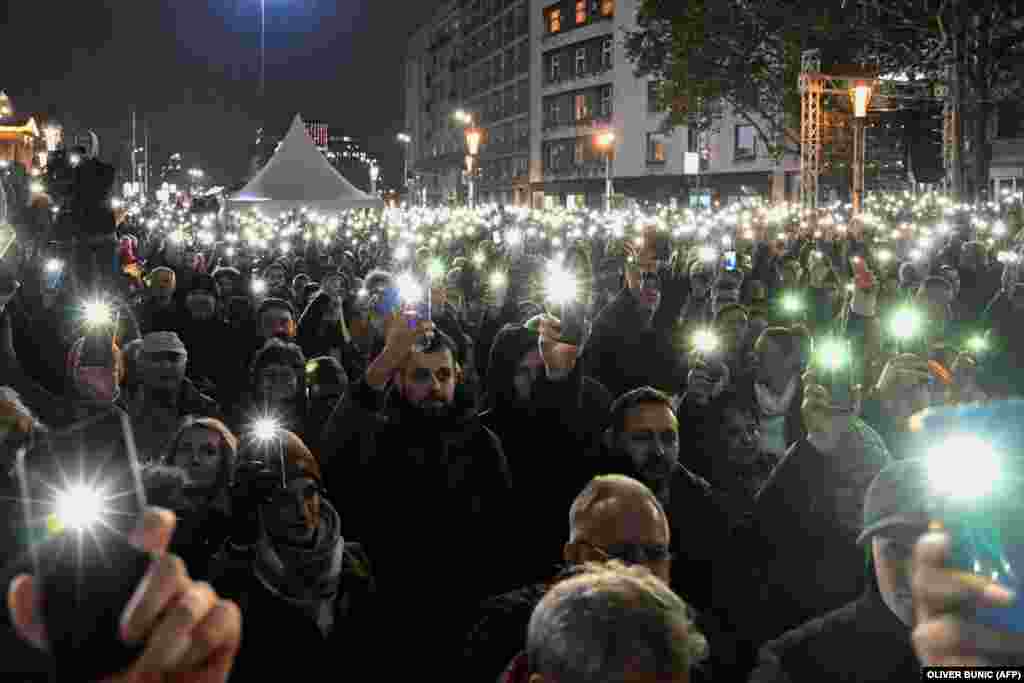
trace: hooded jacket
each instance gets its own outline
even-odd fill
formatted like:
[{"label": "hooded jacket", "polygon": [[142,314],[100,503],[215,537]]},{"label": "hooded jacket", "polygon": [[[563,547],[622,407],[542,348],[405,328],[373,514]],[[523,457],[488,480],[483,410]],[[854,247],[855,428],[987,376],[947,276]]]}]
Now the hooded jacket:
[{"label": "hooded jacket", "polygon": [[[460,386],[450,413],[440,418],[426,417],[396,392],[377,392],[363,380],[353,386],[330,420],[328,449],[321,453],[328,494],[338,505],[349,531],[362,539],[374,562],[381,593],[389,603],[381,615],[404,614],[404,628],[417,635],[414,643],[405,643],[409,663],[421,656],[436,657],[449,652],[467,628],[468,609],[477,601],[506,587],[506,579],[497,571],[506,565],[510,536],[504,527],[512,499],[508,468],[499,439],[476,417],[473,398]],[[409,563],[415,558],[418,562],[415,580],[410,580]]]},{"label": "hooded jacket", "polygon": [[[507,325],[496,337],[490,356],[487,405],[489,409],[480,416],[482,423],[497,435],[507,458],[514,491],[521,499],[518,508],[526,518],[519,520],[535,531],[530,535],[531,550],[522,554],[521,580],[540,579],[549,575],[551,568],[561,557],[564,529],[550,521],[564,518],[573,500],[587,482],[590,455],[596,451],[608,419],[611,396],[604,386],[584,374],[583,362],[578,362],[569,376],[560,381],[551,381],[543,373],[532,386],[530,400],[524,403],[517,398],[514,382],[519,363],[525,354],[538,348],[538,334],[521,325]],[[543,448],[538,449],[538,439],[542,440]]]},{"label": "hooded jacket", "polygon": [[331,303],[331,296],[322,292],[311,300],[299,319],[297,340],[307,359],[333,354],[337,349],[339,361],[349,376],[360,376],[366,369],[361,353],[356,349],[350,339],[346,339],[339,323],[326,331],[323,326],[323,320]]},{"label": "hooded jacket", "polygon": [[669,302],[664,297],[655,316],[652,329],[646,329],[645,320],[646,314],[640,310],[635,297],[629,289],[623,289],[610,304],[598,314],[585,357],[592,376],[606,386],[614,398],[635,387],[651,386],[670,394],[679,394],[685,385],[686,370],[683,352],[674,335],[675,325],[684,301]]}]

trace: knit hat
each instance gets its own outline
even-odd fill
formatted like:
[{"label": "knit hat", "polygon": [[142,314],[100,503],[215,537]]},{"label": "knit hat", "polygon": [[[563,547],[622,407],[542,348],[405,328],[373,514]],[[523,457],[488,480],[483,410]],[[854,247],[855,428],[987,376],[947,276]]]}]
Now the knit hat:
[{"label": "knit hat", "polygon": [[264,300],[260,305],[257,311],[257,320],[261,317],[264,312],[272,308],[282,308],[287,310],[291,313],[293,318],[297,316],[293,305],[288,300],[281,298],[271,297]]},{"label": "knit hat", "polygon": [[886,529],[899,526],[927,528],[929,521],[929,495],[926,463],[923,458],[894,461],[879,473],[869,487],[865,499],[863,514],[863,529],[857,540],[857,544],[863,544],[876,534]]},{"label": "knit hat", "polygon": [[349,379],[345,370],[336,358],[332,356],[322,356],[309,360],[306,364],[306,382],[309,387],[322,386],[329,386],[348,387]]},{"label": "knit hat", "polygon": [[216,282],[223,277],[231,277],[237,279],[241,279],[241,274],[238,269],[230,266],[220,266],[213,271],[212,276]]},{"label": "knit hat", "polygon": [[151,332],[143,337],[142,353],[159,353],[174,352],[183,354],[187,357],[187,349],[179,337],[175,332],[165,331],[159,331],[155,332]]},{"label": "knit hat", "polygon": [[257,353],[252,363],[251,372],[255,374],[268,365],[285,365],[296,369],[301,375],[305,370],[306,360],[300,347],[296,344],[284,342],[279,339],[273,338],[268,340],[265,344]]}]

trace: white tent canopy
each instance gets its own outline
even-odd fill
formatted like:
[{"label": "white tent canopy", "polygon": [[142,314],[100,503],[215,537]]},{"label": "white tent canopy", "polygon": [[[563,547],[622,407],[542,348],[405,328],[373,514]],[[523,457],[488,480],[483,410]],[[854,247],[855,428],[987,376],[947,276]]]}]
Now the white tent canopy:
[{"label": "white tent canopy", "polygon": [[241,190],[227,199],[234,205],[241,205],[271,213],[279,213],[304,207],[323,212],[360,208],[384,208],[385,202],[357,189],[336,170],[316,147],[306,131],[301,116],[297,114],[286,136],[273,156],[261,171]]}]

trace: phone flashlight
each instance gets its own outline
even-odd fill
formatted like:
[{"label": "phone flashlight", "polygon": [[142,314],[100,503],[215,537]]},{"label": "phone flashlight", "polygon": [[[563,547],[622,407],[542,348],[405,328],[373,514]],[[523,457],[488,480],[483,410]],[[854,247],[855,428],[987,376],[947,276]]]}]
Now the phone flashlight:
[{"label": "phone flashlight", "polygon": [[[929,486],[932,492],[934,511],[941,526],[950,533],[952,542],[950,561],[952,567],[999,583],[1019,593],[1024,587],[1024,500],[1020,494],[1024,479],[1008,470],[1000,453],[989,441],[969,432],[952,434],[928,451],[926,458]],[[972,617],[974,621],[995,628],[1020,633],[1024,632],[1024,602],[1019,600],[1009,607],[975,608]]]},{"label": "phone flashlight", "polygon": [[64,267],[63,262],[59,259],[54,258],[48,260],[45,266],[46,288],[49,290],[55,290],[62,287],[64,279]]},{"label": "phone flashlight", "polygon": [[40,609],[59,679],[97,680],[124,669],[141,654],[144,645],[128,646],[120,639],[120,617],[151,564],[151,557],[131,543],[130,538],[141,523],[146,504],[131,427],[126,414],[115,408],[56,432],[44,433],[18,450],[16,464],[27,542],[40,595]]},{"label": "phone flashlight", "polygon": [[838,338],[828,338],[815,345],[817,350],[816,359],[820,374],[818,378],[820,383],[829,389],[832,407],[838,412],[852,413],[855,407],[852,387],[853,381],[852,355],[849,340]]},{"label": "phone flashlight", "polygon": [[703,354],[713,354],[719,347],[720,342],[718,336],[712,331],[708,329],[702,329],[695,332],[693,338],[693,346],[696,351]]}]

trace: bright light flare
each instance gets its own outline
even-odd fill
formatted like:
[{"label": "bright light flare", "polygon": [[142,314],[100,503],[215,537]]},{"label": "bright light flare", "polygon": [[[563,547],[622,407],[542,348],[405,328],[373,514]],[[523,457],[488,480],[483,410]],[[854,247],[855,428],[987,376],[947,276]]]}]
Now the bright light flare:
[{"label": "bright light flare", "polygon": [[703,353],[712,353],[718,349],[719,345],[719,341],[718,337],[713,331],[706,329],[695,331],[693,338],[693,344],[696,351]]},{"label": "bright light flare", "polygon": [[255,438],[263,443],[275,439],[280,431],[280,424],[274,418],[265,417],[255,421],[252,428],[252,433]]},{"label": "bright light flare", "polygon": [[548,300],[558,304],[565,304],[575,300],[578,292],[578,284],[574,275],[569,271],[556,264],[550,264],[545,283],[545,290]]},{"label": "bright light flare", "polygon": [[92,327],[101,327],[109,325],[113,323],[113,311],[108,303],[100,301],[92,301],[84,304],[84,321],[87,326]]},{"label": "bright light flare", "polygon": [[911,339],[917,335],[920,329],[922,322],[921,316],[919,312],[912,308],[901,308],[895,312],[890,322],[890,332],[896,338],[902,340],[907,340]]},{"label": "bright light flare", "polygon": [[981,353],[988,349],[988,341],[983,335],[975,335],[967,340],[967,348],[974,353]]},{"label": "bright light flare", "polygon": [[504,288],[507,284],[507,276],[502,271],[495,271],[490,275],[489,281],[491,288],[496,289]]},{"label": "bright light flare", "polygon": [[47,273],[56,273],[60,272],[63,268],[63,262],[59,259],[53,258],[46,261],[45,269]]},{"label": "bright light flare", "polygon": [[259,279],[253,280],[252,287],[253,293],[256,295],[262,295],[266,293],[267,289],[267,284],[265,280]]},{"label": "bright light flare", "polygon": [[433,281],[444,276],[445,269],[443,264],[440,260],[435,258],[430,261],[427,270],[428,275]]},{"label": "bright light flare", "polygon": [[707,263],[712,262],[717,258],[717,251],[713,248],[709,246],[702,246],[698,252],[699,258],[703,261]]},{"label": "bright light flare", "polygon": [[1001,475],[1001,465],[999,456],[991,444],[972,434],[953,435],[944,442],[933,447],[927,454],[926,465],[930,487],[938,494],[963,502],[977,499],[988,495],[994,488]]},{"label": "bright light flare", "polygon": [[396,278],[396,283],[399,290],[401,299],[407,303],[412,304],[418,303],[423,299],[424,292],[422,287],[410,273],[403,273]]},{"label": "bright light flare", "polygon": [[782,310],[789,314],[795,314],[801,312],[804,308],[803,303],[800,297],[793,293],[788,293],[783,296],[781,300]]},{"label": "bright light flare", "polygon": [[83,485],[74,485],[56,495],[56,510],[50,521],[51,530],[62,530],[68,527],[82,532],[102,521],[104,513],[104,495],[99,491],[91,487]]},{"label": "bright light flare", "polygon": [[849,359],[846,347],[840,341],[833,339],[828,339],[823,342],[819,348],[818,353],[819,361],[823,368],[834,371],[845,366]]}]

